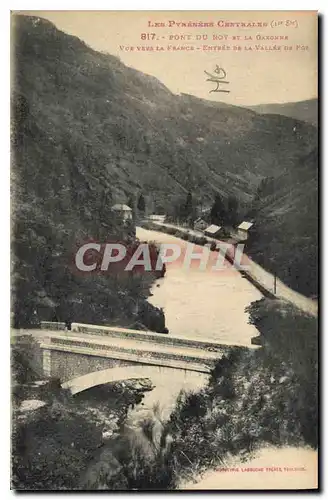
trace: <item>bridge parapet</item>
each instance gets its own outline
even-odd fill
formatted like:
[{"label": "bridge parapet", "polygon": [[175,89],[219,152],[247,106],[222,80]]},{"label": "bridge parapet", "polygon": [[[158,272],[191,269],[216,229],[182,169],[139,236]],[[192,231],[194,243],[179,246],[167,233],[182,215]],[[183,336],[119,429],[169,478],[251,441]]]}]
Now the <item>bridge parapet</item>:
[{"label": "bridge parapet", "polygon": [[[191,377],[200,377],[209,376],[216,362],[229,352],[231,348],[244,349],[256,349],[261,347],[252,345],[248,346],[220,341],[189,339],[182,337],[151,332],[104,326],[73,323],[70,331],[64,329],[63,323],[42,322],[43,330],[33,330],[29,332],[35,339],[40,347],[39,352],[40,362],[43,368],[43,375],[50,377],[57,377],[64,383],[74,379],[88,375],[87,384],[96,384],[98,380],[96,373],[105,370],[115,370],[107,381],[114,381],[119,376],[133,377],[148,373],[154,373],[158,380],[163,374],[172,375],[172,383],[174,387],[176,374],[186,374],[187,380]],[[79,382],[78,386],[82,391],[85,385]]]},{"label": "bridge parapet", "polygon": [[108,368],[115,369],[119,367],[138,366],[169,369],[185,371],[189,373],[204,373],[209,374],[214,366],[216,360],[223,356],[224,352],[207,352],[200,349],[182,348],[171,346],[160,346],[152,343],[140,342],[133,340],[98,337],[81,334],[77,335],[73,332],[54,332],[41,340],[41,349],[43,353],[43,367],[45,376],[59,377],[61,381],[65,382],[76,377]]},{"label": "bridge parapet", "polygon": [[166,335],[149,331],[136,330],[117,327],[113,327],[97,325],[76,323],[72,323],[71,327],[71,331],[85,334],[115,338],[121,338],[132,339],[143,342],[150,342],[163,345],[171,346],[188,347],[202,349],[208,351],[219,349],[222,350],[227,350],[233,347],[248,348],[256,348],[256,346],[248,346],[235,342],[228,342],[220,340],[216,341],[208,339],[201,340],[197,339],[190,339],[171,334]]},{"label": "bridge parapet", "polygon": [[45,321],[41,321],[41,329],[48,330],[62,331],[65,330],[66,324],[63,322],[55,322]]}]

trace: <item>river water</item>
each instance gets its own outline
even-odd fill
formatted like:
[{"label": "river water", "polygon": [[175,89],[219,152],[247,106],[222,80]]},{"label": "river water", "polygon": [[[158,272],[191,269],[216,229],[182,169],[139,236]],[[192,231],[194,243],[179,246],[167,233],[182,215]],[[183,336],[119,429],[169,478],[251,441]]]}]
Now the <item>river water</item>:
[{"label": "river water", "polygon": [[190,338],[220,340],[249,346],[252,337],[258,335],[256,328],[248,323],[248,315],[244,310],[250,303],[263,297],[259,291],[225,260],[223,269],[213,271],[211,263],[215,264],[218,257],[218,252],[210,252],[209,264],[204,271],[199,269],[199,262],[195,261],[193,266],[186,269],[183,265],[185,253],[192,244],[194,253],[202,252],[204,248],[167,234],[137,227],[137,237],[142,241],[155,241],[159,243],[175,243],[181,247],[181,257],[176,263],[168,263],[165,277],[156,281],[151,290],[152,294],[148,301],[155,306],[164,308],[166,325],[170,333]]}]

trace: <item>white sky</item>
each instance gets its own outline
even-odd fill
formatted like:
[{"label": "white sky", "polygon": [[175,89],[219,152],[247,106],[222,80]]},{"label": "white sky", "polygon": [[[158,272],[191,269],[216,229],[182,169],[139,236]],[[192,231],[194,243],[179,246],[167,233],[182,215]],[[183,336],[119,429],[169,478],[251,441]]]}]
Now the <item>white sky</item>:
[{"label": "white sky", "polygon": [[[156,77],[175,93],[188,93],[204,98],[239,105],[247,105],[271,102],[281,102],[296,101],[316,97],[317,87],[317,17],[314,11],[193,11],[141,11],[135,12],[99,11],[25,11],[24,12],[49,19],[60,29],[67,33],[76,35],[93,48],[118,56],[126,64]],[[232,28],[182,28],[176,27],[154,28],[148,27],[148,21],[163,22],[167,25],[169,20],[182,21],[196,20],[205,22],[212,21],[216,24],[219,20],[232,21],[253,21],[268,22],[270,27],[248,29]],[[206,81],[204,70],[212,72],[217,64],[224,68],[227,74],[230,93],[208,93],[216,85]],[[185,52],[138,52],[136,46],[147,45],[178,45],[183,43],[192,44],[196,50]],[[245,44],[269,46],[274,44],[293,45],[293,51],[244,51]],[[244,49],[239,52],[232,51],[206,52],[196,48],[204,45],[234,45],[239,43]],[[272,21],[285,21],[297,20],[297,27],[271,27]],[[289,36],[288,41],[256,40],[256,35],[267,36]],[[193,41],[168,41],[168,35],[192,35]],[[159,41],[141,41],[141,33],[155,33]],[[226,42],[211,40],[214,35],[227,35],[231,39]],[[121,45],[136,47],[133,52],[120,51]],[[208,35],[208,40],[204,42],[195,40],[195,35]],[[296,45],[308,46],[309,50],[295,50]],[[241,36],[242,40],[236,42],[231,40],[232,36]],[[245,41],[245,35],[254,37],[252,41]]]}]

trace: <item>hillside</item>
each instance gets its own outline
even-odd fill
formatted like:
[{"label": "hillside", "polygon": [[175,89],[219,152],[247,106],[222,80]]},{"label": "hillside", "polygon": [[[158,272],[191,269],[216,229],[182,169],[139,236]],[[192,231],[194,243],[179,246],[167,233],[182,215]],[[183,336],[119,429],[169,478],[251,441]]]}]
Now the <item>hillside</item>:
[{"label": "hillside", "polygon": [[[204,196],[211,200],[216,191],[226,194],[233,192],[246,201],[250,199],[261,178],[293,167],[294,161],[311,151],[316,131],[306,124],[278,116],[262,116],[246,109],[213,102],[186,95],[176,96],[154,78],[126,66],[115,57],[93,51],[78,39],[60,32],[49,22],[38,18],[15,16],[14,23],[13,51],[16,55],[16,71],[13,84],[18,93],[28,100],[32,120],[43,133],[43,141],[49,141],[57,151],[54,158],[49,157],[46,168],[57,163],[56,168],[69,168],[77,186],[81,183],[88,183],[93,190],[110,184],[114,198],[120,200],[132,192],[143,190],[147,195],[151,191],[156,204],[170,205],[171,196],[195,190],[197,195]],[[29,158],[37,160],[42,151],[34,149]]]},{"label": "hillside", "polygon": [[299,160],[297,170],[287,172],[275,178],[268,178],[260,185],[249,215],[256,219],[256,227],[248,243],[248,251],[257,262],[278,275],[283,281],[294,289],[308,296],[318,296],[318,232],[319,228],[318,217],[318,155],[315,149],[310,154]]},{"label": "hillside", "polygon": [[114,321],[130,325],[137,320],[138,302],[148,295],[147,283],[115,283],[103,277],[78,278],[68,271],[68,263],[78,242],[93,238],[123,237],[122,228],[111,218],[110,207],[115,202],[127,202],[130,196],[143,192],[148,206],[152,204],[154,211],[167,211],[174,201],[191,190],[194,196],[204,204],[212,202],[216,191],[224,196],[235,194],[244,206],[250,204],[261,180],[292,175],[297,178],[300,161],[316,147],[317,129],[303,122],[277,115],[260,115],[248,109],[211,102],[188,95],[174,95],[158,80],[126,66],[117,57],[94,51],[79,39],[57,30],[53,24],[41,18],[15,15],[12,19],[12,106],[12,168],[13,262],[14,308],[24,324],[35,307],[53,310],[84,322]]},{"label": "hillside", "polygon": [[311,99],[303,101],[279,104],[264,104],[253,106],[249,106],[248,108],[258,113],[263,114],[276,114],[285,116],[289,117],[306,122],[315,126],[319,125],[318,124],[318,99]]}]

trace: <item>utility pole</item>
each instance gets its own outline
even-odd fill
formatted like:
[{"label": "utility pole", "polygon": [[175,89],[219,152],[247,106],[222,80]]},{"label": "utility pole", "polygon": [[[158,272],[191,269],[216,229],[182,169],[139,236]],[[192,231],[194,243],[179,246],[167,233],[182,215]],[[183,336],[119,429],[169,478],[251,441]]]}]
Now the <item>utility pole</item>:
[{"label": "utility pole", "polygon": [[277,280],[277,276],[275,271],[274,274],[274,295],[276,295],[276,290]]},{"label": "utility pole", "polygon": [[276,295],[277,287],[277,278],[276,267],[276,263],[273,257],[270,257],[269,260],[271,265],[270,266],[272,271],[273,277],[273,294]]}]

